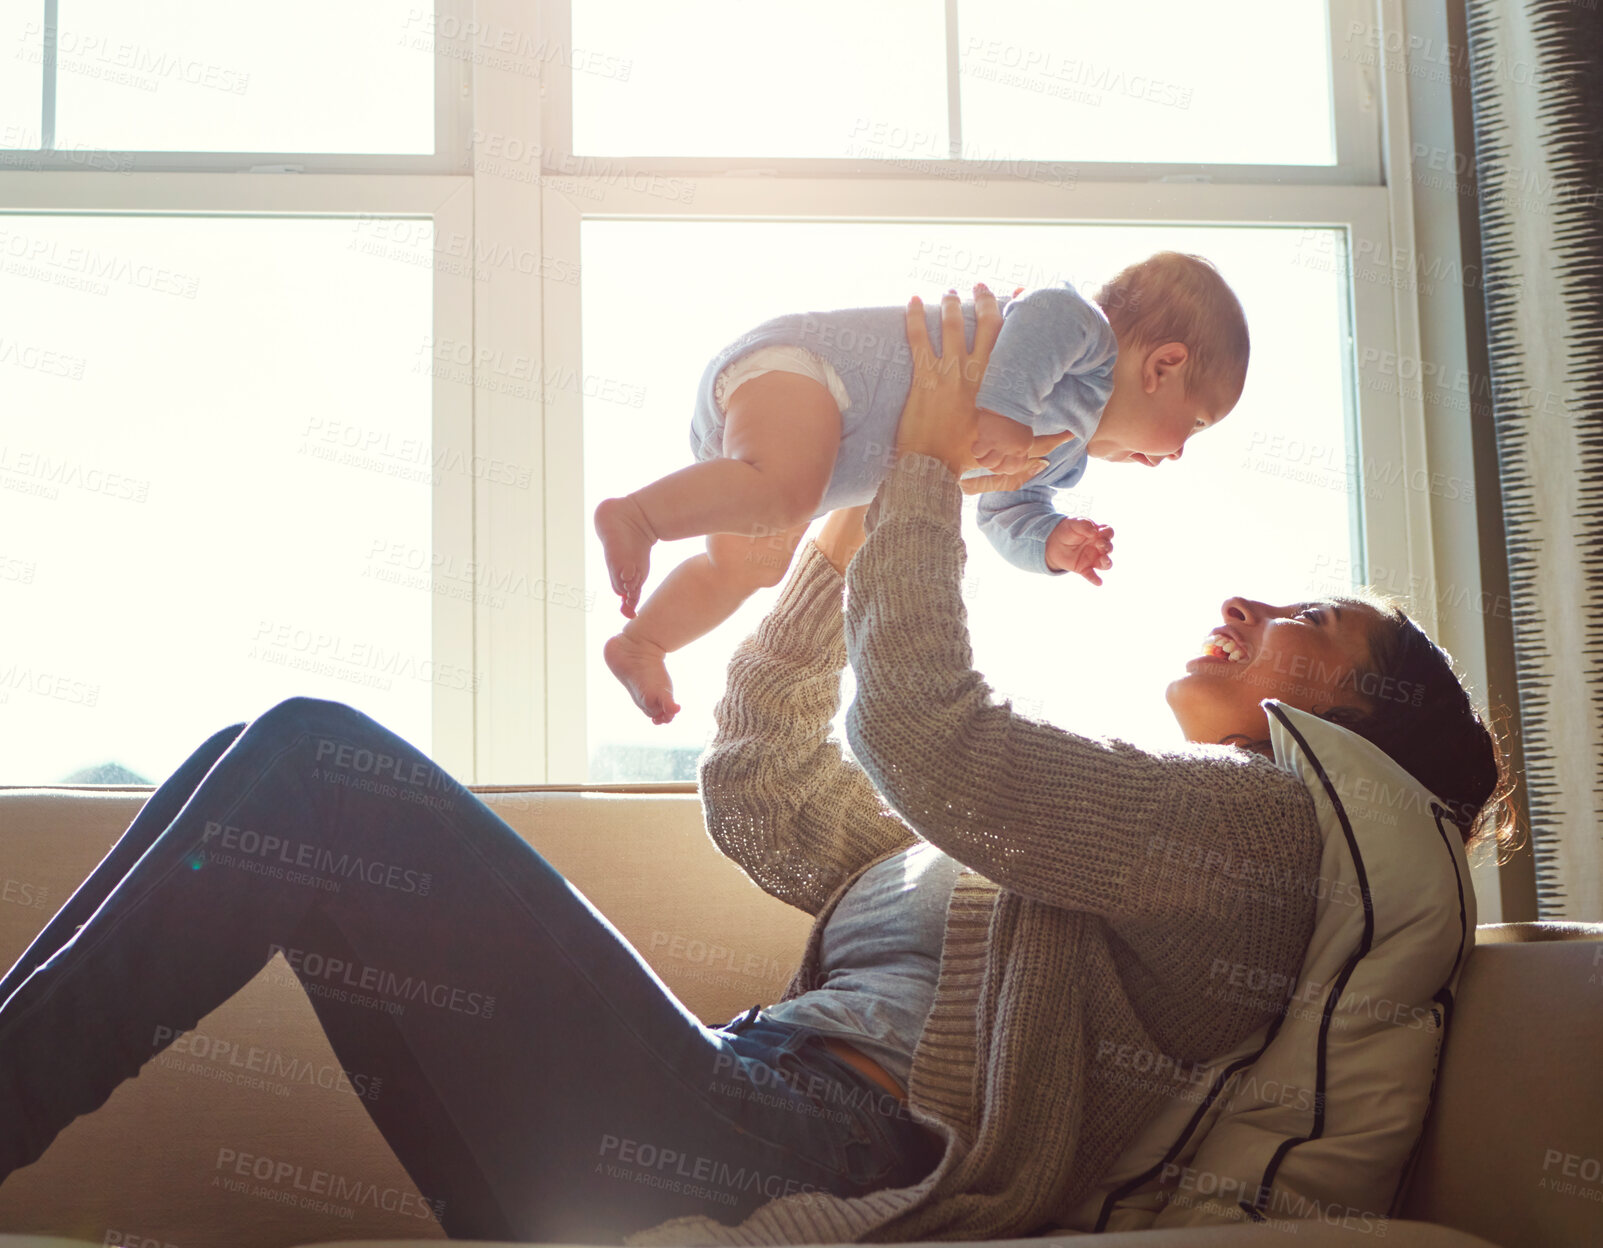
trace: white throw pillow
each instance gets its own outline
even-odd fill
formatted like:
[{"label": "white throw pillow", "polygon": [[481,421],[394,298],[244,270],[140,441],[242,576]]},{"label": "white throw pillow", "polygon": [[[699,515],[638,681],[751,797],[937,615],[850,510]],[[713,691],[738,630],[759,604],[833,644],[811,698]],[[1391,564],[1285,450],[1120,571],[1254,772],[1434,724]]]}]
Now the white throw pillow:
[{"label": "white throw pillow", "polygon": [[[1284,1016],[1227,1054],[1184,1073],[1185,1094],[1169,1099],[1115,1163],[1096,1192],[1075,1210],[1064,1229],[1093,1231],[1310,1218],[1369,1231],[1394,1214],[1430,1107],[1441,1044],[1461,969],[1475,942],[1476,908],[1462,837],[1441,802],[1379,748],[1346,729],[1278,701],[1266,700],[1275,760],[1304,780],[1314,797],[1324,836],[1315,929]],[[1284,995],[1284,986],[1255,982],[1251,968],[1221,968],[1224,979],[1260,996]]]}]

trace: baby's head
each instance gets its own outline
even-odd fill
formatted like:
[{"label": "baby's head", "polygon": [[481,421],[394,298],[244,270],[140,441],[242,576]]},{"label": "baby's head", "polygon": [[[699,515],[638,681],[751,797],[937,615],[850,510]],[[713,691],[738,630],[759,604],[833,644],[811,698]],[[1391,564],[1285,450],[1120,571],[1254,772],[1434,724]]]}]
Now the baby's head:
[{"label": "baby's head", "polygon": [[1095,296],[1115,332],[1119,347],[1112,392],[1086,453],[1102,459],[1155,465],[1168,458],[1180,458],[1186,439],[1222,419],[1236,404],[1244,386],[1249,354],[1248,328],[1239,300],[1211,263],[1189,253],[1161,252],[1127,268],[1109,281]]}]

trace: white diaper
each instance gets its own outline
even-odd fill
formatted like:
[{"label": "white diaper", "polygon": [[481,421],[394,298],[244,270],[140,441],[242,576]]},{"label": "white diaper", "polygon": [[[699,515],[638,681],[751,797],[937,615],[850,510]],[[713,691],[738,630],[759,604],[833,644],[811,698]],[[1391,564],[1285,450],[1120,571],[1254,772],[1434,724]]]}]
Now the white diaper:
[{"label": "white diaper", "polygon": [[727,400],[740,385],[754,377],[775,371],[788,372],[811,378],[827,387],[842,413],[849,407],[849,397],[844,384],[833,366],[822,357],[801,347],[779,345],[760,348],[740,357],[722,369],[714,380],[714,400],[720,413],[727,414]]}]

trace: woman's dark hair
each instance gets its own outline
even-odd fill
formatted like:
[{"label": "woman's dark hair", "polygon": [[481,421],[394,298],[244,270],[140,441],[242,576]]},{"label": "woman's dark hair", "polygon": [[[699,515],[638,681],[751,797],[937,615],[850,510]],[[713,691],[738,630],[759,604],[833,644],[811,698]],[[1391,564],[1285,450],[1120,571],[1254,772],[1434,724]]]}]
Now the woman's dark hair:
[{"label": "woman's dark hair", "polygon": [[1376,618],[1368,633],[1370,669],[1356,684],[1369,704],[1362,709],[1342,705],[1317,710],[1318,715],[1371,741],[1443,801],[1469,852],[1487,843],[1497,845],[1499,864],[1518,846],[1515,815],[1508,798],[1514,785],[1500,741],[1476,710],[1450,655],[1430,639],[1391,597],[1368,590],[1337,597],[1338,601],[1371,608]]}]

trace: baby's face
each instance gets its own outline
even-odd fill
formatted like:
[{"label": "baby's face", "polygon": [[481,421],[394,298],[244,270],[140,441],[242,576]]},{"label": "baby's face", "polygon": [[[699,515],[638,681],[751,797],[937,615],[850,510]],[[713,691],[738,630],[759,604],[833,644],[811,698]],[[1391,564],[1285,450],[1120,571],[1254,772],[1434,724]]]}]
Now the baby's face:
[{"label": "baby's face", "polygon": [[1144,359],[1139,351],[1121,355],[1115,364],[1114,387],[1099,424],[1087,445],[1087,454],[1107,461],[1134,463],[1154,467],[1168,459],[1180,459],[1187,440],[1221,420],[1227,412],[1212,409],[1202,396],[1185,394],[1183,358],[1177,366],[1172,359],[1151,359],[1166,349],[1158,348]]}]

